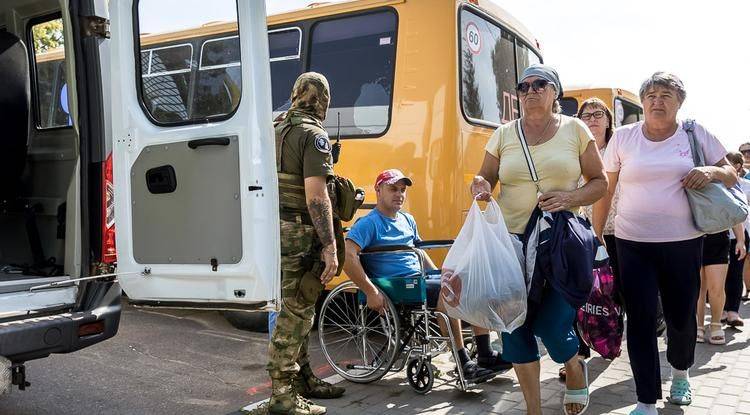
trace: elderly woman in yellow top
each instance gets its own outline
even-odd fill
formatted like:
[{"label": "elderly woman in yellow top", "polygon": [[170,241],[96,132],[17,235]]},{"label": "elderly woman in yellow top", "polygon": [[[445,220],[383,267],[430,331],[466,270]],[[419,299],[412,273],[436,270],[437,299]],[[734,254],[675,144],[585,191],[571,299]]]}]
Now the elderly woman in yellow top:
[{"label": "elderly woman in yellow top", "polygon": [[[499,127],[488,142],[482,166],[471,186],[472,195],[481,200],[487,200],[496,184],[500,183],[499,203],[508,228],[512,233],[522,234],[533,211],[537,205],[544,211],[554,212],[564,210],[577,211],[579,207],[592,204],[606,193],[607,182],[599,152],[591,132],[580,120],[560,114],[559,99],[562,95],[562,88],[556,71],[547,65],[532,65],[524,71],[517,89],[523,112],[523,118]],[[567,371],[563,410],[567,414],[580,414],[587,408],[589,399],[586,363],[577,358],[578,340],[572,326],[576,310],[554,289],[547,285],[537,314],[529,317],[524,325],[511,333],[502,333],[504,347],[503,358],[513,363],[525,398],[528,414],[541,414],[540,383],[540,357],[535,337],[540,337],[552,359],[558,363],[564,363]],[[531,177],[516,128],[516,123],[523,130],[539,179],[539,192]],[[582,175],[586,183],[579,188],[578,183]]]}]

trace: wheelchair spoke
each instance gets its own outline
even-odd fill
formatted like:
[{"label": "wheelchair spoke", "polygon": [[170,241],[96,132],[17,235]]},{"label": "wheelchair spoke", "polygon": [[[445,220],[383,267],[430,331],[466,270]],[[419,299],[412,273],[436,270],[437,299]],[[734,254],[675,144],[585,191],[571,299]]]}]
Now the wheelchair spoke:
[{"label": "wheelchair spoke", "polygon": [[[326,316],[325,319],[326,319],[332,324],[342,328],[345,327],[349,327],[354,328],[357,326],[349,318],[349,321],[344,321],[340,324],[334,320],[331,316]],[[334,316],[332,316],[338,318],[341,320],[347,320],[337,312],[331,308],[329,306],[329,309]]]},{"label": "wheelchair spoke", "polygon": [[336,302],[331,302],[331,306],[329,308],[334,313],[333,306],[335,305],[339,312],[335,314],[351,325],[355,325],[356,323],[353,318],[356,314],[354,313],[349,313],[348,303],[345,297],[343,300],[346,310],[342,309],[338,301]]}]

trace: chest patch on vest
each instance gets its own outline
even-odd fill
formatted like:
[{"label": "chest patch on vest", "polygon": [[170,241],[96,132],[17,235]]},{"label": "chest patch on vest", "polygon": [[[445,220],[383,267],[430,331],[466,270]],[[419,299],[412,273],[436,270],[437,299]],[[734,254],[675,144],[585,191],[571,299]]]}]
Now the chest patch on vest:
[{"label": "chest patch on vest", "polygon": [[315,136],[314,140],[314,144],[316,149],[323,153],[331,153],[331,146],[327,135],[320,134],[320,135]]}]

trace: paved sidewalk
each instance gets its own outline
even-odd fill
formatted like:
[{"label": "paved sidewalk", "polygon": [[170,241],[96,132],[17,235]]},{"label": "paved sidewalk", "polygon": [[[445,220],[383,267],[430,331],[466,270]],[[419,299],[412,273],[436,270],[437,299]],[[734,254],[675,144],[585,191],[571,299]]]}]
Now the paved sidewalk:
[{"label": "paved sidewalk", "polygon": [[[434,389],[426,395],[416,394],[407,383],[404,372],[391,374],[377,382],[365,385],[342,382],[348,391],[342,399],[319,402],[328,406],[328,414],[360,414],[365,415],[398,414],[522,414],[526,411],[522,394],[512,370],[479,388],[468,392],[461,392],[451,384],[436,379]],[[662,400],[656,404],[661,414],[750,414],[750,348],[748,344],[750,327],[739,330],[728,328],[726,332],[728,344],[724,346],[701,344],[697,346],[695,364],[691,370],[691,383],[693,387],[693,405],[679,408]],[[612,363],[597,356],[589,360],[589,374],[591,385],[591,404],[585,415],[604,414],[628,414],[635,406],[635,385],[632,379],[627,351]],[[544,414],[560,414],[564,385],[558,381],[558,366],[546,355],[542,358],[541,389]],[[659,338],[662,365],[663,395],[668,396],[670,383],[664,338]],[[444,372],[449,371],[453,365],[442,355],[436,364]],[[742,315],[750,315],[750,307],[743,305]]]}]

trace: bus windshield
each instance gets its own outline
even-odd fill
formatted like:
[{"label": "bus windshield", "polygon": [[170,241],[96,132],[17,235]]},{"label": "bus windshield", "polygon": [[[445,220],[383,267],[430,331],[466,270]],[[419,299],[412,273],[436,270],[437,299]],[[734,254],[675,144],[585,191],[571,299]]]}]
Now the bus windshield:
[{"label": "bus windshield", "polygon": [[461,101],[464,114],[469,120],[497,125],[502,124],[519,117],[518,99],[515,90],[519,74],[531,64],[540,62],[540,58],[510,32],[467,7],[462,9],[460,21],[461,49]]}]

